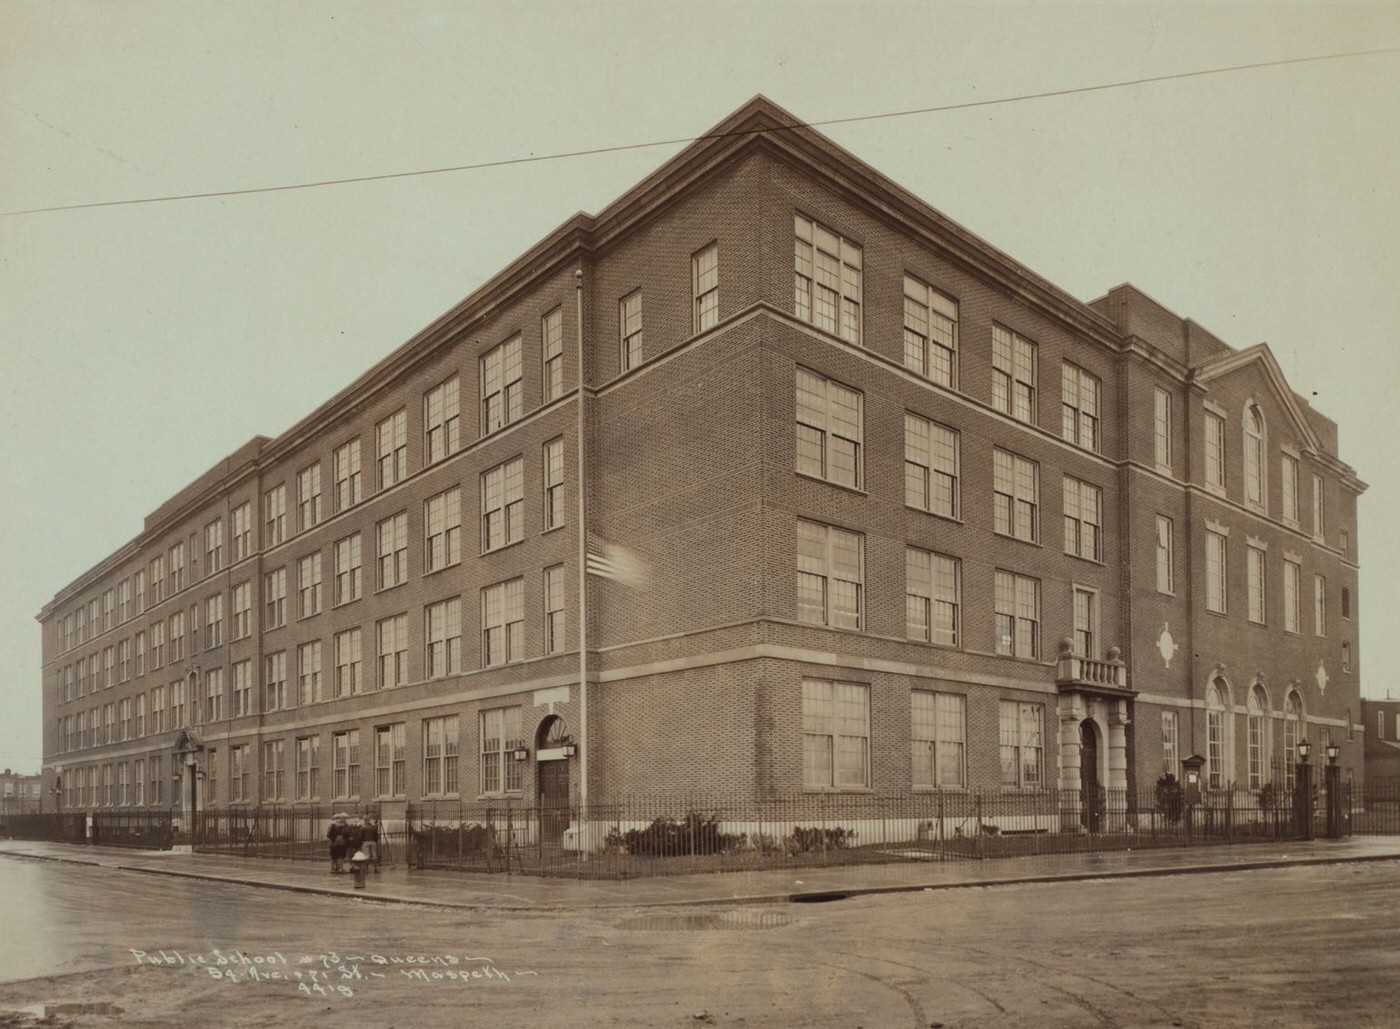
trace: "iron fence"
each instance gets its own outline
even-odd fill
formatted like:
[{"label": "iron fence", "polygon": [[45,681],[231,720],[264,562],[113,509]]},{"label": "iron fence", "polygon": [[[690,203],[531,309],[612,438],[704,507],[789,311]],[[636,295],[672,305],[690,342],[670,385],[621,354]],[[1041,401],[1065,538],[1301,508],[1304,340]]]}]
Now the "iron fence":
[{"label": "iron fence", "polygon": [[142,849],[170,850],[173,842],[176,820],[171,810],[144,810],[140,811],[97,811],[92,816],[92,831],[89,843],[94,845],[124,847]]},{"label": "iron fence", "polygon": [[17,839],[81,844],[85,842],[86,828],[86,816],[81,813],[50,813],[17,814],[4,816],[0,836]]},{"label": "iron fence", "polygon": [[1346,806],[1352,833],[1366,835],[1400,835],[1400,779],[1369,780],[1352,787],[1351,803]]},{"label": "iron fence", "polygon": [[[379,814],[378,805],[338,804],[329,808],[311,807],[255,806],[199,811],[190,828],[190,842],[195,852],[266,858],[329,861],[328,831],[332,821],[341,813],[354,818]],[[380,862],[390,866],[402,860],[405,844],[404,821],[380,821]]]}]

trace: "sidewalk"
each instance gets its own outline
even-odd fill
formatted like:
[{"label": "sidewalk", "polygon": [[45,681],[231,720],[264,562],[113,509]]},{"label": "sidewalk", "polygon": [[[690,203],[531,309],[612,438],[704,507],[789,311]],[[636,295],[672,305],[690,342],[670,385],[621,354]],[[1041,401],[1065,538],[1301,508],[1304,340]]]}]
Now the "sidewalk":
[{"label": "sidewalk", "polygon": [[242,858],[181,852],[158,852],[16,840],[0,840],[0,856],[59,861],[104,868],[384,902],[453,908],[528,911],[829,900],[854,895],[1107,878],[1218,872],[1331,863],[1400,860],[1400,837],[1355,837],[1347,839],[1098,853],[1081,853],[998,859],[733,872],[615,881],[582,880],[411,870],[400,864],[368,877],[367,889],[355,890],[351,874],[333,875],[322,862]]}]

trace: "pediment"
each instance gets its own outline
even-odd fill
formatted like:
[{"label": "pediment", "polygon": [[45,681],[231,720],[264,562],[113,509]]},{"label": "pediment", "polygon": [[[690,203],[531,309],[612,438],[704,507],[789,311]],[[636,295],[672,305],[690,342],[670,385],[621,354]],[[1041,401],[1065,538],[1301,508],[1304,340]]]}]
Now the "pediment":
[{"label": "pediment", "polygon": [[1291,424],[1295,437],[1307,451],[1319,454],[1323,452],[1322,444],[1283,374],[1281,369],[1267,344],[1261,343],[1244,350],[1224,355],[1194,368],[1192,376],[1194,381],[1204,384],[1253,368],[1259,371]]}]

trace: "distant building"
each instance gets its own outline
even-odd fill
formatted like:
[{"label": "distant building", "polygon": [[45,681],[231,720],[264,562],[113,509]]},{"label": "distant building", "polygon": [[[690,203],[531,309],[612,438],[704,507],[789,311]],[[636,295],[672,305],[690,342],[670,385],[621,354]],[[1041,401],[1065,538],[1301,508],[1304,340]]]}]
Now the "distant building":
[{"label": "distant building", "polygon": [[753,100],[596,216],[578,215],[278,438],[255,438],[153,512],[136,538],[59,591],[43,609],[44,770],[63,808],[380,804],[447,798],[557,801],[572,796],[829,793],[896,795],[980,787],[1015,792],[1146,787],[1199,752],[1209,787],[1247,789],[1291,781],[1299,739],[1341,744],[1343,766],[1360,769],[1356,501],[1365,486],[1339,455],[1337,427],[1290,387],[1266,344],[1237,350],[1126,284],[1085,304],[942,215],[762,97]]},{"label": "distant building", "polygon": [[1364,730],[1364,774],[1367,781],[1387,779],[1400,781],[1400,700],[1391,700],[1388,695],[1385,700],[1363,699],[1361,703],[1362,719]]},{"label": "distant building", "polygon": [[40,775],[23,775],[6,768],[0,775],[0,816],[38,812],[41,808],[42,779]]}]

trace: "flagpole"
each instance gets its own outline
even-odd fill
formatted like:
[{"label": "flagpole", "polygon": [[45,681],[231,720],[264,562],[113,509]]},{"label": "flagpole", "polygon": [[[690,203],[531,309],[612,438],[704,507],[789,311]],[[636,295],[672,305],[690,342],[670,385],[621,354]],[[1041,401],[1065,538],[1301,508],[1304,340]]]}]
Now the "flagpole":
[{"label": "flagpole", "polygon": [[579,689],[580,821],[580,848],[586,848],[589,840],[587,815],[589,774],[587,650],[587,577],[588,537],[586,523],[585,401],[585,360],[583,322],[583,271],[581,267],[575,271],[576,291],[576,316],[578,361],[577,380],[578,392],[576,410],[577,425],[578,559]]}]

